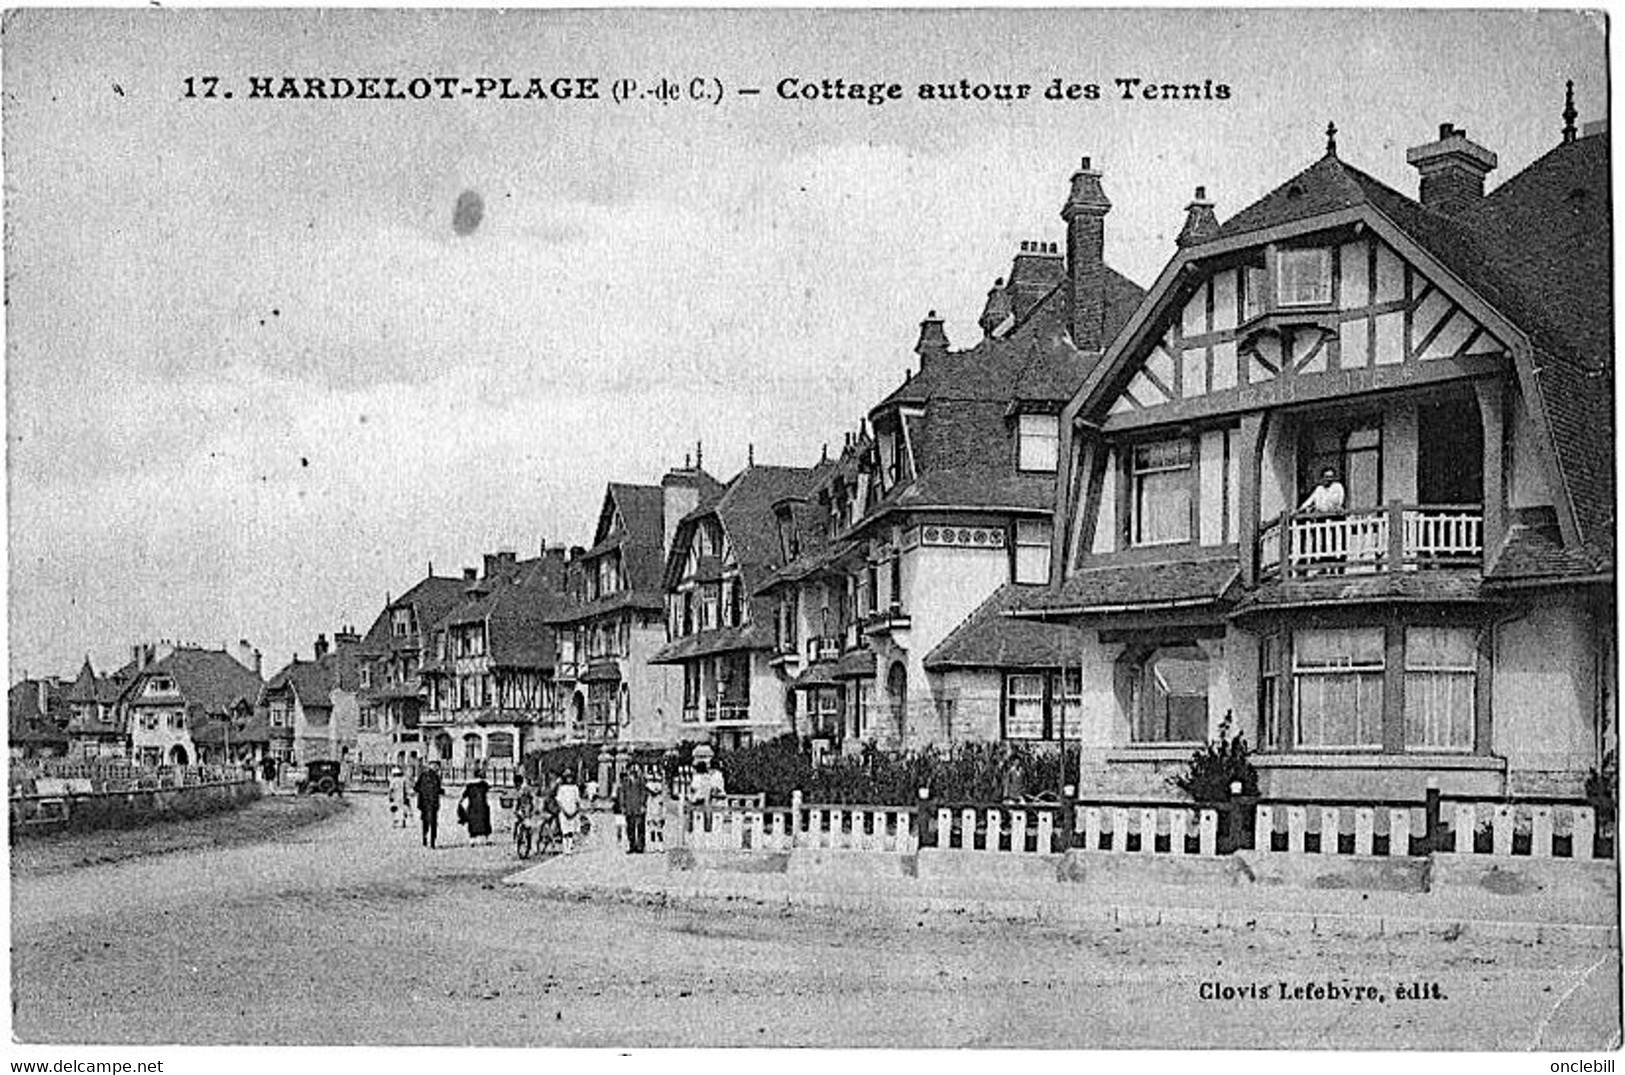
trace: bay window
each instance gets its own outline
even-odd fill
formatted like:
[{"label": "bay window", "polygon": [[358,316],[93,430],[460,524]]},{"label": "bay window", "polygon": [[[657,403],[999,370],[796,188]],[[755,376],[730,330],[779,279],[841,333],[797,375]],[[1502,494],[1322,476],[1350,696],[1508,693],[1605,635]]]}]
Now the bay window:
[{"label": "bay window", "polygon": [[1329,249],[1282,249],[1277,252],[1277,301],[1282,306],[1304,306],[1329,304],[1332,300],[1331,289],[1331,254]]},{"label": "bay window", "polygon": [[1131,524],[1130,543],[1139,546],[1189,542],[1192,537],[1192,452],[1189,440],[1181,439],[1140,445],[1133,448],[1130,461]]}]

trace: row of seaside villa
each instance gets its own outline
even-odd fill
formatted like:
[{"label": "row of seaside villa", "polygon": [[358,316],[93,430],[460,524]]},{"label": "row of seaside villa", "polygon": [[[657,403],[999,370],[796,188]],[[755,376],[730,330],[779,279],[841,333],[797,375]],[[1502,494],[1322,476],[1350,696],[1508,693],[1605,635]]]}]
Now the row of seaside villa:
[{"label": "row of seaside villa", "polygon": [[[1342,158],[1333,129],[1319,158],[1225,220],[1199,186],[1165,268],[1146,290],[1107,264],[1105,172],[1084,157],[1060,205],[1060,237],[1026,240],[989,291],[977,341],[956,347],[934,312],[923,321],[908,375],[809,466],[750,465],[725,482],[706,472],[701,451],[654,482],[608,484],[588,545],[490,553],[476,570],[426,577],[387,600],[368,631],[343,630],[265,680],[253,650],[140,645],[122,670],[12,688],[12,755],[118,756],[155,764],[293,762],[513,764],[531,751],[598,744],[606,788],[619,760],[702,742],[729,749],[793,734],[823,753],[996,741],[1081,750],[1080,792],[1169,800],[1168,776],[1224,727],[1247,737],[1265,796],[1296,800],[1420,802],[1429,788],[1457,798],[1576,800],[1616,748],[1611,208],[1607,125],[1577,127],[1571,104],[1545,155],[1488,191],[1497,155],[1449,124],[1405,155],[1420,175],[1417,197],[1394,190]],[[1328,469],[1344,490],[1336,510],[1300,509]]]}]

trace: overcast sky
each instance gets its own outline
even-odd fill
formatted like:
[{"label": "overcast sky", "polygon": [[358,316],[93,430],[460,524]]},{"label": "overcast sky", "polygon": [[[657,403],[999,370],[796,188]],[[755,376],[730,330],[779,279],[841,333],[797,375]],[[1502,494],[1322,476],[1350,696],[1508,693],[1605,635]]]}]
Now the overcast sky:
[{"label": "overcast sky", "polygon": [[[389,593],[473,563],[488,549],[588,542],[606,480],[653,481],[703,438],[706,468],[725,480],[746,460],[809,465],[905,374],[922,315],[938,308],[956,345],[972,344],[983,297],[1021,239],[1063,240],[1058,210],[1082,154],[1105,172],[1108,261],[1145,286],[1166,262],[1194,185],[1205,184],[1223,219],[1320,156],[1327,120],[1336,120],[1342,158],[1413,194],[1404,152],[1450,120],[1501,156],[1492,186],[1558,143],[1565,78],[1574,78],[1582,123],[1606,110],[1601,20],[1568,13],[1233,12],[201,12],[152,10],[14,11],[4,33],[11,675],[72,674],[84,655],[111,666],[139,639],[253,640],[273,668],[344,623],[365,630]],[[250,76],[630,77],[721,80],[724,102],[249,101]],[[1004,104],[919,102],[916,84],[973,81],[1101,83],[1103,100]],[[781,77],[902,83],[905,98],[883,104],[785,102],[773,94]],[[1112,79],[1229,84],[1227,101],[1120,101]],[[185,78],[208,75],[234,99],[184,99]],[[454,228],[455,206],[471,190],[485,205],[477,228]]]}]

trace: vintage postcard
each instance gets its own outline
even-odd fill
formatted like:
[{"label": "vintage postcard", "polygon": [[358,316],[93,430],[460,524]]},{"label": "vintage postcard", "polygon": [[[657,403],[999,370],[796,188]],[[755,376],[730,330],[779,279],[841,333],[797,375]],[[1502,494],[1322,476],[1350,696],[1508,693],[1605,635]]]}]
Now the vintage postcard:
[{"label": "vintage postcard", "polygon": [[[353,1052],[267,1053],[282,1046],[1540,1052],[1540,1072],[1610,1071],[1620,1044],[1612,185],[1606,16],[1582,10],[173,10],[154,8],[9,11],[3,34],[8,539],[11,1056],[47,1072],[181,1071],[205,1044],[261,1065],[350,1066]],[[409,1068],[459,1054],[390,1053]]]}]

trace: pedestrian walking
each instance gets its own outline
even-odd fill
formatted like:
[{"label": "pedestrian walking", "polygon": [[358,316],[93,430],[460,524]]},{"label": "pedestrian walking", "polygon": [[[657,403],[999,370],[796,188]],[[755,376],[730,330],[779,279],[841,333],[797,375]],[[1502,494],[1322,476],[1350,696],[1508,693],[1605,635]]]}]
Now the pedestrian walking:
[{"label": "pedestrian walking", "polygon": [[573,776],[566,776],[555,792],[555,797],[559,810],[559,824],[565,854],[574,853],[576,839],[580,831],[581,813],[582,806],[580,789]]},{"label": "pedestrian walking", "polygon": [[432,762],[420,771],[414,789],[422,827],[422,844],[433,849],[437,844],[438,814],[443,791],[438,762]]},{"label": "pedestrian walking", "polygon": [[492,828],[489,801],[489,785],[485,779],[483,767],[476,766],[473,778],[466,784],[458,806],[459,820],[466,825],[471,844],[489,845]]},{"label": "pedestrian walking", "polygon": [[404,771],[399,767],[393,767],[389,776],[388,799],[392,827],[406,828],[408,823],[407,816],[409,812],[408,789]]},{"label": "pedestrian walking", "polygon": [[629,854],[644,854],[648,792],[640,766],[632,766],[623,775],[616,793],[616,809],[624,817]]}]

